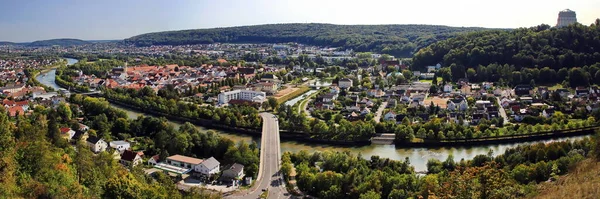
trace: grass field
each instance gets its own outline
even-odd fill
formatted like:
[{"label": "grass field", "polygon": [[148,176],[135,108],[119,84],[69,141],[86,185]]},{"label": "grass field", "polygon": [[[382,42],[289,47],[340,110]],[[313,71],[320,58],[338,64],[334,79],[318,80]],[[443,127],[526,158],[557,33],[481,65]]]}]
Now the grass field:
[{"label": "grass field", "polygon": [[[422,79],[418,81],[422,82],[426,82],[431,83],[434,81],[431,79]],[[437,79],[438,83],[442,82],[443,79],[441,77],[437,77]]]},{"label": "grass field", "polygon": [[[296,89],[295,87],[293,91],[288,90],[286,94],[284,96],[283,94],[280,96],[278,98],[276,94],[275,98],[279,104],[285,103],[285,102],[298,96],[310,90],[310,88],[306,86],[302,86],[297,88]],[[285,90],[287,90],[286,88]]]},{"label": "grass field", "polygon": [[555,90],[563,88],[564,87],[560,84],[556,84],[556,85],[549,87],[548,86],[548,90]]}]

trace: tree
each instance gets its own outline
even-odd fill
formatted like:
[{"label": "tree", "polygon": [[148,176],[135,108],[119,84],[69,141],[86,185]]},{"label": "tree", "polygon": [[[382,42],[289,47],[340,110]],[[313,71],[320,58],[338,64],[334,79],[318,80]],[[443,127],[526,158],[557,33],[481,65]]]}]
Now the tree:
[{"label": "tree", "polygon": [[359,198],[360,199],[379,199],[381,198],[380,194],[372,190],[369,191],[360,195]]},{"label": "tree", "polygon": [[277,108],[278,104],[277,100],[274,98],[273,97],[269,97],[268,99],[268,103],[273,111],[274,110]]},{"label": "tree", "polygon": [[16,183],[15,176],[16,166],[17,166],[14,158],[15,148],[15,140],[11,133],[12,125],[10,121],[9,121],[5,111],[0,111],[0,181],[2,185],[0,188],[0,198],[15,198]]},{"label": "tree", "polygon": [[72,112],[69,106],[64,103],[65,102],[61,102],[57,108],[56,110],[58,115],[62,120],[63,121],[70,121],[72,116]]},{"label": "tree", "polygon": [[574,87],[579,86],[588,86],[589,84],[589,73],[588,73],[582,69],[575,67],[577,68],[572,68],[569,72],[569,82],[570,86]]}]

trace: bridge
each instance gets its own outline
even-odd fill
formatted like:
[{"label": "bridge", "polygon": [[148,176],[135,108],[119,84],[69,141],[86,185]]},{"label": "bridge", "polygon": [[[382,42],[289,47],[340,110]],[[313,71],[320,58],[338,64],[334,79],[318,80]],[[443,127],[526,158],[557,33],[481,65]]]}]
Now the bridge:
[{"label": "bridge", "polygon": [[262,190],[268,190],[268,194],[267,198],[289,198],[290,194],[287,192],[282,174],[280,172],[280,162],[281,158],[280,141],[278,120],[272,113],[260,113],[263,120],[263,125],[260,150],[260,162],[258,176],[254,184],[250,189],[235,193],[231,195],[225,196],[225,198],[255,199],[260,197],[263,192]]}]

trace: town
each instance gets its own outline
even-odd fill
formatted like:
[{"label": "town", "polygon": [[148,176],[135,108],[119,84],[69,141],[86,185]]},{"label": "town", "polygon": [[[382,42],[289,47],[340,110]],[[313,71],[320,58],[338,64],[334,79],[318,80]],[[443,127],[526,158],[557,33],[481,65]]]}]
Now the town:
[{"label": "town", "polygon": [[[514,16],[530,18],[536,25],[526,24],[509,16],[499,20],[485,15],[446,24],[460,24],[456,27],[440,25],[368,25],[405,16],[405,12],[390,12],[389,8],[405,6],[390,1],[376,9],[359,9],[367,25],[340,25],[325,23],[285,23],[223,27],[203,21],[207,17],[187,13],[188,9],[208,15],[221,6],[197,6],[188,2],[169,3],[153,8],[146,3],[133,6],[124,1],[118,11],[95,4],[108,24],[71,10],[76,7],[94,17],[97,13],[81,4],[67,5],[55,2],[66,9],[64,18],[16,3],[7,3],[9,7],[27,7],[29,16],[44,13],[49,20],[65,21],[66,26],[22,29],[13,25],[12,19],[24,27],[42,19],[33,18],[26,20],[11,18],[24,14],[0,7],[8,14],[1,26],[9,27],[0,36],[12,41],[0,41],[0,157],[0,198],[342,198],[365,199],[396,198],[587,198],[598,195],[597,179],[588,177],[600,175],[600,122],[600,58],[596,49],[600,49],[600,19],[591,20],[591,13],[579,6],[580,16],[570,9],[561,10],[550,26],[537,15],[546,17],[546,9],[529,11],[527,17],[515,11]],[[331,18],[297,5],[298,9],[291,10],[282,6],[252,14],[247,23],[264,16],[295,22],[288,12],[326,19]],[[238,2],[226,8],[240,20],[256,6]],[[336,7],[319,5],[338,16],[337,10],[353,11],[346,3],[335,3]],[[160,25],[174,18],[178,21],[160,29],[147,29],[139,24]],[[84,38],[102,37],[97,40],[74,39],[61,36],[80,35]],[[62,18],[83,19],[86,27]],[[132,11],[145,8],[150,11],[130,17]],[[175,17],[154,10],[177,10]],[[213,21],[224,21],[230,16],[220,13]],[[437,21],[456,18],[453,14],[446,14]],[[183,31],[181,23],[197,22]],[[506,25],[503,21],[519,21],[518,25]],[[470,26],[474,24],[491,24],[488,28]],[[282,12],[273,17],[272,10]],[[121,20],[118,28],[115,19]]]}]

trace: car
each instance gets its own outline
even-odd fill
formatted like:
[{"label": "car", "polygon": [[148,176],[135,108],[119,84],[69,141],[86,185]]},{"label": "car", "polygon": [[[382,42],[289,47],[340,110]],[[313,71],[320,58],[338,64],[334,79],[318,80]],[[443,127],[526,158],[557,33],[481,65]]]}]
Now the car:
[{"label": "car", "polygon": [[265,192],[268,190],[265,188],[263,188],[262,191]]},{"label": "car", "polygon": [[276,114],[275,116],[274,114],[273,118],[277,118]]}]

